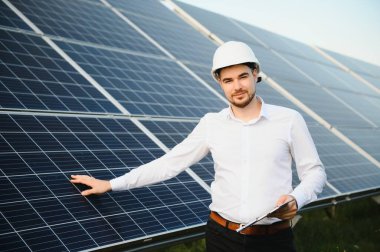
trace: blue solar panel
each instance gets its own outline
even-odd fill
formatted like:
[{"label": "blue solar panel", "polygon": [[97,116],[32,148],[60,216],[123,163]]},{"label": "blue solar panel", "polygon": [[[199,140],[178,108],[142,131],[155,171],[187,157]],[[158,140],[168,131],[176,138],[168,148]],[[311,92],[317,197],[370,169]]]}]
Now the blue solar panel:
[{"label": "blue solar panel", "polygon": [[[326,49],[322,49],[323,51],[334,58],[347,67],[351,69],[350,70],[361,74],[361,76],[366,78],[369,77],[373,77],[377,79],[377,81],[380,81],[380,66],[376,65],[360,60],[335,52]],[[380,84],[376,86],[380,89]],[[379,82],[377,82],[377,84],[379,84]]]},{"label": "blue solar panel", "polygon": [[314,49],[309,46],[305,44],[285,37],[251,25],[238,21],[234,21],[242,28],[250,33],[259,40],[267,46],[272,49],[278,52],[294,55],[298,57],[313,61],[318,63],[330,66],[334,66],[334,64],[315,51]]},{"label": "blue solar panel", "polygon": [[369,95],[375,95],[374,90],[370,88],[366,85],[355,78],[350,74],[344,71],[336,66],[330,66],[322,64],[312,61],[303,59],[299,57],[284,54],[284,56],[296,66],[309,76],[315,80],[321,85],[326,87],[339,89]]},{"label": "blue solar panel", "polygon": [[148,57],[76,44],[56,41],[58,45],[101,85],[132,114],[164,116],[191,117],[200,117],[210,111],[217,111],[224,107],[225,103],[195,79],[183,69],[178,64],[171,60],[163,58]]},{"label": "blue solar panel", "polygon": [[[78,193],[86,186],[70,184],[69,179],[70,174],[85,174],[109,180],[165,154],[132,120],[138,120],[168,148],[172,148],[186,137],[205,113],[218,111],[228,105],[146,39],[102,1],[78,0],[74,1],[54,0],[9,0],[14,5],[78,64],[137,119],[122,118],[119,110],[39,36],[33,32],[4,2],[0,2],[0,72],[0,172],[1,194],[8,196],[0,198],[0,242],[2,251],[46,250],[73,251],[107,248],[119,244],[147,241],[204,225],[209,215],[210,194],[185,172],[174,178],[151,186],[97,196],[83,197]],[[222,16],[179,3],[198,20],[223,40],[240,40],[250,45],[260,60],[263,71],[360,146],[376,159],[380,159],[377,127],[380,122],[377,114],[380,104],[378,95],[324,58],[309,46]],[[134,0],[124,1],[108,0],[108,2],[221,94],[221,89],[210,76],[211,59],[216,45],[177,16],[159,1],[151,0],[142,1]],[[302,111],[328,175],[328,184],[320,196],[322,200],[379,187],[380,171],[377,167]],[[258,93],[268,103],[299,109],[265,82],[258,84]],[[214,176],[212,157],[208,156],[190,168],[206,183],[211,186]],[[374,66],[349,59],[349,65],[376,85],[380,83],[378,69]],[[300,182],[293,166],[293,187]],[[315,85],[310,77],[316,80],[321,86]],[[264,47],[254,36],[265,42]],[[346,105],[354,106],[355,112]],[[293,64],[304,72],[297,71]]]},{"label": "blue solar panel", "polygon": [[359,127],[357,126],[371,127],[372,125],[365,119],[367,119],[352,107],[351,108],[340,101],[335,98],[328,90],[315,85],[309,85],[301,83],[290,82],[286,81],[281,81],[281,85],[284,87],[292,94],[313,110],[331,124],[336,127],[342,127],[346,126]]},{"label": "blue solar panel", "polygon": [[29,26],[16,15],[13,10],[10,9],[5,3],[1,1],[0,4],[0,25],[3,26],[9,27],[22,29],[27,30],[31,30]]},{"label": "blue solar panel", "polygon": [[326,171],[329,183],[339,190],[342,194],[356,191],[365,190],[379,186],[380,169],[373,164],[357,152],[335,136],[322,126],[309,124],[308,127],[312,135],[322,161],[326,167]]},{"label": "blue solar panel", "polygon": [[351,106],[368,120],[370,121],[373,127],[380,127],[380,119],[378,115],[380,108],[380,96],[372,96],[355,93],[341,90],[330,89],[331,92],[338,97]]},{"label": "blue solar panel", "polygon": [[[4,186],[0,191],[8,196],[0,201],[0,223],[2,227],[0,236],[10,239],[2,247],[2,251],[8,251],[17,246],[39,249],[43,247],[41,240],[50,249],[78,250],[94,248],[118,242],[126,242],[136,238],[141,239],[150,235],[171,232],[184,228],[205,223],[208,210],[210,195],[185,172],[177,177],[148,187],[138,188],[123,192],[113,192],[100,197],[96,196],[85,198],[78,193],[84,186],[72,186],[68,178],[70,174],[86,174],[102,179],[111,179],[164,154],[162,150],[158,147],[128,119],[114,119],[94,117],[0,114],[0,137],[3,146],[0,153],[1,165],[0,180]],[[100,234],[108,233],[105,238]]]},{"label": "blue solar panel", "polygon": [[47,34],[88,42],[114,47],[158,55],[163,55],[156,47],[144,38],[122,19],[116,15],[108,8],[103,4],[99,2],[79,1],[51,0],[33,0],[29,1],[13,0],[12,3],[22,12],[40,29]]},{"label": "blue solar panel", "polygon": [[340,128],[339,130],[341,131],[348,136],[363,149],[367,152],[378,161],[380,162],[380,132],[379,128]]},{"label": "blue solar panel", "polygon": [[104,113],[108,112],[115,113],[119,112],[113,104],[109,101],[93,86],[78,73],[45,42],[40,37],[4,30],[0,30],[0,52],[2,61],[0,63],[1,72],[0,83],[0,107],[5,108],[23,109],[44,110],[69,111],[96,112]]},{"label": "blue solar panel", "polygon": [[125,12],[137,15],[144,19],[147,18],[152,18],[161,22],[174,23],[178,23],[180,19],[177,15],[164,6],[161,1],[153,0],[143,0],[145,1],[135,0],[122,1],[114,0],[108,0],[109,3],[114,7]]},{"label": "blue solar panel", "polygon": [[[216,49],[216,45],[182,20],[171,11],[158,1],[149,1],[149,8],[146,8],[147,3],[144,1],[137,1],[135,0],[126,2],[120,1],[111,1],[111,4],[120,8],[126,16],[154,39],[161,45],[172,53],[177,58],[184,61],[192,62],[199,64],[211,65],[211,62],[214,50]],[[161,28],[165,26],[165,30]]]},{"label": "blue solar panel", "polygon": [[[241,41],[242,36],[245,33],[240,29],[232,22],[226,17],[219,14],[201,9],[188,4],[183,3],[178,1],[173,1],[199,22],[224,41],[234,40]],[[257,47],[260,43],[252,39],[250,42],[256,44]]]}]

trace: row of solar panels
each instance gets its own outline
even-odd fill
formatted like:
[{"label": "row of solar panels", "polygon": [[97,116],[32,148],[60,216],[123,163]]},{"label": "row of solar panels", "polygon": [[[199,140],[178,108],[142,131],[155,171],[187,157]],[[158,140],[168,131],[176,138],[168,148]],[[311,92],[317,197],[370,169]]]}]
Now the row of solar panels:
[{"label": "row of solar panels", "polygon": [[[205,113],[217,111],[226,106],[220,91],[209,75],[212,55],[216,45],[158,1],[119,1],[53,0],[11,1],[3,0],[0,4],[1,17],[0,38],[1,67],[0,92],[0,162],[3,197],[0,202],[0,243],[5,250],[36,250],[49,249],[70,250],[97,249],[149,238],[158,239],[165,234],[185,230],[203,225],[207,219],[210,198],[208,187],[213,179],[213,164],[209,156],[174,179],[144,188],[97,197],[83,198],[78,191],[84,188],[72,186],[67,177],[73,173],[82,173],[109,180],[162,155],[186,136]],[[266,102],[295,108],[304,115],[328,174],[328,184],[322,194],[321,200],[380,187],[380,170],[376,163],[380,161],[379,146],[380,71],[378,67],[330,52],[328,53],[356,72],[370,84],[365,84],[326,59],[310,47],[240,22],[181,3],[177,3],[221,39],[246,41],[260,58],[264,72],[273,80],[327,121],[332,127],[337,128],[375,159],[371,161],[301,110],[269,82],[261,84],[258,91]],[[294,173],[294,186],[299,182]]]}]

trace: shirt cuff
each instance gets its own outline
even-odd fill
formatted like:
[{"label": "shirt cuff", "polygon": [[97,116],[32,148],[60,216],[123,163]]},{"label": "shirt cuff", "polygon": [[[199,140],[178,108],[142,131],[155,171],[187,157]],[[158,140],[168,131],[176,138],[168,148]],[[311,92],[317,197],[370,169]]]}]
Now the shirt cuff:
[{"label": "shirt cuff", "polygon": [[297,205],[298,209],[296,210],[300,210],[306,203],[308,199],[307,198],[304,193],[303,193],[299,191],[294,190],[290,195],[293,196],[296,200]]},{"label": "shirt cuff", "polygon": [[124,176],[118,177],[110,180],[111,187],[112,191],[119,191],[126,190],[128,189],[125,177],[124,178],[125,174]]}]

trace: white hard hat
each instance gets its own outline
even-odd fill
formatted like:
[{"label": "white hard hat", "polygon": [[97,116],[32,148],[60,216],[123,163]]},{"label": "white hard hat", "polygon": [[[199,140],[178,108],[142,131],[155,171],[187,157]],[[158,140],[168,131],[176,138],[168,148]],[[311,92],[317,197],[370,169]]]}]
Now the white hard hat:
[{"label": "white hard hat", "polygon": [[[245,63],[256,63],[258,67],[257,71],[260,73],[260,63],[251,49],[248,45],[242,42],[234,41],[229,41],[217,48],[214,54],[213,60],[213,64],[212,68],[211,73],[214,79],[218,82],[217,77],[215,74],[215,71],[222,68],[234,65]],[[261,81],[261,76],[259,75],[257,83]]]}]

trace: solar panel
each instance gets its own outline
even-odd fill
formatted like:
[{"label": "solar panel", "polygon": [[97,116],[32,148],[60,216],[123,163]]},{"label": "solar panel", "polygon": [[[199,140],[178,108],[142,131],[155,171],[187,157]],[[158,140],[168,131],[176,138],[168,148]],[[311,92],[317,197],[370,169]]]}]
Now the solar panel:
[{"label": "solar panel", "polygon": [[[127,243],[129,247],[134,243],[146,244],[152,241],[161,241],[174,234],[179,239],[184,237],[184,231],[191,233],[204,225],[209,213],[210,195],[201,182],[211,185],[214,175],[212,158],[208,156],[190,168],[200,179],[185,172],[170,180],[146,187],[120,192],[114,192],[100,196],[83,197],[78,193],[86,187],[71,185],[68,177],[72,174],[86,174],[102,179],[110,179],[121,175],[164,154],[163,150],[152,139],[154,134],[168,149],[182,141],[205,113],[218,111],[228,105],[209,88],[222,92],[210,75],[211,58],[216,46],[209,39],[187,24],[159,1],[149,0],[107,1],[111,6],[102,1],[79,0],[75,1],[11,0],[14,5],[46,35],[36,34],[2,2],[0,2],[1,23],[0,30],[1,75],[0,80],[0,176],[0,193],[7,196],[0,199],[0,242],[2,250],[89,250],[107,248]],[[351,77],[306,45],[272,34],[210,12],[187,6],[195,12],[193,16],[224,40],[239,40],[249,43],[261,61],[263,70],[311,108],[336,126],[379,161],[379,139],[370,135],[380,135],[371,126],[380,123],[376,111],[380,106],[378,97],[369,89],[358,85]],[[321,200],[378,187],[380,170],[361,155],[319,124],[307,114],[301,111],[308,125],[328,174],[329,182],[320,196]],[[125,119],[114,105],[45,42],[49,37],[118,102],[132,115]],[[297,109],[295,105],[265,82],[258,85],[258,93],[267,102]],[[360,95],[366,101],[361,104],[355,102],[356,112],[338,102],[336,97],[348,102],[352,95]],[[207,88],[177,63],[178,59],[211,86]],[[177,58],[173,60],[138,31],[140,29]],[[117,10],[138,27],[132,28],[131,23],[116,14]],[[288,61],[303,68],[307,75],[295,69]],[[319,78],[312,66],[326,74]],[[323,87],[315,86],[310,77],[317,79]],[[300,183],[294,170],[293,185]],[[378,78],[373,73],[365,72],[368,78]],[[265,42],[266,46],[256,40],[255,35]]]},{"label": "solar panel", "polygon": [[129,25],[103,4],[99,2],[91,1],[76,1],[54,0],[33,0],[29,1],[15,0],[10,1],[41,30],[47,34],[108,46],[126,49],[150,54],[163,55],[160,51],[148,41],[139,34]]},{"label": "solar panel", "polygon": [[340,191],[341,194],[362,190],[366,190],[379,186],[380,169],[373,164],[357,152],[320,125],[316,125],[308,124],[309,131],[313,137],[315,143],[320,157],[326,168],[327,177],[330,184]]},{"label": "solar panel", "polygon": [[345,66],[349,68],[350,70],[359,74],[363,78],[379,89],[380,89],[380,67],[366,62],[349,57],[341,54],[324,49],[322,49],[324,52],[333,57]]},{"label": "solar panel", "polygon": [[[380,76],[380,66],[376,65],[360,60],[329,50],[325,49],[320,49],[322,50],[329,55],[330,55],[344,65],[349,68],[353,71],[361,74],[362,77],[375,77],[379,82]],[[380,88],[379,84],[376,86]]]},{"label": "solar panel", "polygon": [[330,66],[334,66],[334,64],[328,60],[318,53],[308,45],[268,31],[248,24],[246,23],[234,20],[234,22],[250,33],[254,35],[258,40],[262,42],[267,46],[279,52],[292,55],[309,60],[322,64]]},{"label": "solar panel", "polygon": [[27,30],[31,30],[29,26],[16,15],[5,3],[1,1],[0,4],[0,25],[6,27],[10,27],[22,29]]},{"label": "solar panel", "polygon": [[128,119],[114,119],[98,117],[87,117],[5,114],[0,114],[1,164],[2,193],[8,196],[0,201],[1,219],[2,226],[1,237],[8,236],[8,240],[2,244],[3,252],[17,247],[18,251],[28,247],[35,250],[43,248],[70,250],[88,249],[112,243],[126,241],[174,231],[186,227],[203,224],[206,220],[210,195],[185,172],[177,177],[155,185],[122,192],[113,192],[100,197],[82,197],[77,191],[84,189],[70,184],[68,176],[75,173],[86,174],[103,179],[111,179],[133,169],[137,166],[161,156],[164,152],[157,146],[138,128]]},{"label": "solar panel", "polygon": [[[179,1],[172,1],[176,3],[175,4],[179,6],[199,22],[224,41],[235,40],[241,41],[240,40],[242,36],[242,31],[234,24],[226,17],[222,15],[209,11],[187,4],[183,3]],[[256,41],[252,40],[251,43],[255,43],[257,45],[262,45]],[[214,32],[217,31],[217,33]]]},{"label": "solar panel", "polygon": [[291,108],[298,111],[303,117],[305,121],[309,124],[316,124],[316,121],[306,113],[302,110],[301,110],[295,105],[286,98],[273,89],[266,81],[265,81],[258,83],[257,90],[257,94],[262,97],[266,103],[271,104],[278,105],[286,107]]},{"label": "solar panel", "polygon": [[[110,1],[111,4],[121,9],[124,14],[140,28],[156,40],[161,45],[168,50],[177,58],[183,61],[206,64],[210,66],[214,50],[216,49],[216,45],[182,20],[176,16],[173,12],[157,1],[149,1],[149,8],[146,8],[146,1],[134,1],[125,2],[121,1]],[[165,30],[161,28],[165,26]]]},{"label": "solar panel", "polygon": [[302,83],[298,83],[285,81],[281,81],[281,85],[287,89],[287,90],[320,115],[328,122],[336,127],[349,126],[361,126],[372,127],[371,123],[358,112],[354,112],[357,110],[351,107],[352,104],[348,104],[351,108],[348,107],[343,104],[334,97],[331,94],[328,89],[324,89],[320,87],[313,85],[306,85]]},{"label": "solar panel", "polygon": [[77,72],[44,41],[39,37],[21,33],[4,30],[0,30],[0,52],[2,60],[0,63],[1,72],[0,83],[0,108],[26,109],[43,110],[72,111],[108,113],[119,113],[115,106],[109,101],[93,86]]},{"label": "solar panel", "polygon": [[340,128],[339,130],[343,132],[345,134],[349,135],[352,140],[359,144],[359,146],[369,153],[374,158],[379,161],[380,159],[380,132],[379,128],[366,128],[362,127],[364,128]]},{"label": "solar panel", "polygon": [[370,95],[374,95],[374,91],[366,85],[362,83],[356,79],[350,74],[344,71],[336,66],[330,66],[313,61],[303,59],[299,57],[290,55],[283,55],[289,60],[296,66],[309,76],[315,80],[321,85],[325,87],[333,88],[359,93]]},{"label": "solar panel", "polygon": [[338,97],[356,109],[360,114],[365,116],[371,123],[373,127],[380,127],[380,119],[378,115],[377,115],[379,111],[380,107],[380,96],[374,96],[365,95],[347,91],[341,90],[330,89],[331,92]]},{"label": "solar panel", "polygon": [[216,111],[225,106],[224,102],[196,80],[175,62],[169,59],[143,56],[71,43],[57,41],[56,43],[88,73],[131,113],[139,115],[174,116],[181,117],[199,117],[209,111]]}]

